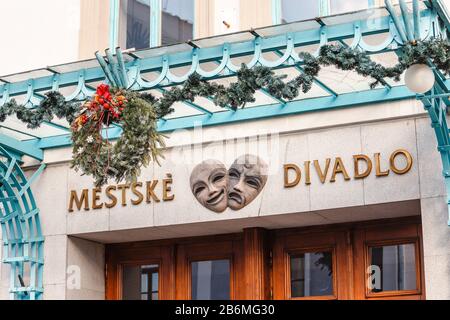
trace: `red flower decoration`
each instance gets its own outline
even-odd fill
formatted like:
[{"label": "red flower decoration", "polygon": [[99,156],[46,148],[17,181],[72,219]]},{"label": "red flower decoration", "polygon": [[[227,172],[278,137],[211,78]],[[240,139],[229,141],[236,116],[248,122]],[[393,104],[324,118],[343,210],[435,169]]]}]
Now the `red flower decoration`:
[{"label": "red flower decoration", "polygon": [[111,97],[109,90],[110,90],[109,86],[105,84],[102,84],[98,86],[96,91],[97,95],[102,96],[105,98],[107,98],[109,100],[107,97]]}]

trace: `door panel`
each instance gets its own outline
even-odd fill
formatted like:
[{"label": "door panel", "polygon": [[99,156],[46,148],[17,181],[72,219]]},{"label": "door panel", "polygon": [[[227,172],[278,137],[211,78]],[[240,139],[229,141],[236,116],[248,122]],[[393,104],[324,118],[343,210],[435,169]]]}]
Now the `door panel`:
[{"label": "door panel", "polygon": [[293,234],[279,234],[275,236],[273,251],[273,299],[348,299],[348,271],[350,267],[347,262],[347,249],[345,244],[346,238],[345,232],[339,232],[330,232],[310,234],[299,233]]},{"label": "door panel", "polygon": [[355,265],[354,279],[355,285],[354,290],[356,299],[425,299],[424,285],[421,232],[421,225],[417,223],[403,223],[401,224],[389,224],[382,226],[374,226],[363,228],[358,228],[354,233]]},{"label": "door panel", "polygon": [[[421,224],[417,217],[411,218],[349,225],[322,227],[321,229],[303,230],[276,231],[273,235],[273,265],[272,274],[273,295],[274,299],[419,299],[425,299],[422,255]],[[332,279],[326,277],[323,270],[331,268]],[[314,259],[318,254],[322,254],[321,259]],[[333,283],[333,290],[326,286]],[[323,256],[324,252],[328,252],[327,257]]]},{"label": "door panel", "polygon": [[[177,263],[176,270],[177,286],[176,299],[187,300],[195,298],[204,299],[209,298],[216,299],[243,299],[243,274],[242,270],[243,266],[242,255],[242,240],[228,240],[230,241],[183,244],[178,247],[177,254]],[[228,291],[228,295],[223,294]]]},{"label": "door panel", "polygon": [[[151,294],[154,291],[158,291],[158,299],[165,300],[171,300],[175,298],[174,257],[174,245],[150,245],[142,243],[136,244],[121,244],[108,246],[106,253],[106,298],[113,300],[120,300],[124,298],[124,277],[128,276],[124,272],[126,268],[143,268],[145,271],[150,266],[157,266],[158,272],[158,285],[156,290],[147,289],[147,294]],[[145,293],[141,290],[144,295]]]}]

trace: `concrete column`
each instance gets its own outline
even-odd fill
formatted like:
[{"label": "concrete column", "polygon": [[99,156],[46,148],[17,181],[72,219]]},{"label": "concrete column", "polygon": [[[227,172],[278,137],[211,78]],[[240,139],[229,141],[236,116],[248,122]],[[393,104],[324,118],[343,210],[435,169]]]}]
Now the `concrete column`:
[{"label": "concrete column", "polygon": [[56,235],[54,236],[46,236],[44,244],[44,269],[43,273],[44,295],[45,300],[66,300],[66,277],[67,255],[67,235]]},{"label": "concrete column", "polygon": [[446,197],[436,197],[432,198],[421,199],[421,203],[423,234],[424,258],[424,268],[426,287],[426,298],[429,300],[446,300],[450,299],[450,226],[447,225],[448,215]]},{"label": "concrete column", "polygon": [[67,299],[70,300],[101,300],[105,299],[105,249],[103,244],[101,244],[77,238],[69,237],[67,249]]},{"label": "concrete column", "polygon": [[430,119],[427,117],[416,120],[417,138],[420,181],[421,209],[423,239],[424,263],[424,272],[426,292],[426,298],[432,300],[437,299],[450,300],[450,226],[448,226],[448,211],[446,190],[442,173],[442,163],[437,147],[436,137],[430,124]]}]

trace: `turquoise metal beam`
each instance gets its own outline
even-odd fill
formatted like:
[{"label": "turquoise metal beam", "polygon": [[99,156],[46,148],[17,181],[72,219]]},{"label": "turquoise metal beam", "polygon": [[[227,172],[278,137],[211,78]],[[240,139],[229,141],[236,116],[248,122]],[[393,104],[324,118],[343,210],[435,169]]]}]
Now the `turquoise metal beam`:
[{"label": "turquoise metal beam", "polygon": [[445,26],[448,32],[450,32],[450,15],[449,8],[446,7],[445,3],[441,0],[434,0],[431,2],[431,6],[436,10]]},{"label": "turquoise metal beam", "polygon": [[[320,111],[338,109],[358,106],[393,101],[408,99],[414,99],[415,95],[404,86],[398,86],[391,89],[392,90],[380,89],[370,90],[353,93],[342,94],[336,97],[330,96],[292,101],[283,104],[277,103],[270,105],[258,106],[250,108],[239,109],[236,111],[226,111],[213,113],[212,115],[207,114],[178,118],[167,119],[159,122],[158,129],[161,132],[171,132],[178,129],[190,129],[194,128],[196,124],[200,123],[204,126],[211,126],[229,124],[246,121],[279,117],[316,111]],[[39,140],[35,139],[31,139],[23,142],[25,146],[30,147],[44,149],[62,147],[71,145],[70,135],[63,135],[52,137],[46,137]],[[120,128],[112,128],[108,130],[108,136],[111,140],[117,138],[122,134]]]},{"label": "turquoise metal beam", "polygon": [[281,104],[286,104],[286,101],[280,98],[275,97],[268,92],[267,90],[262,88],[260,91],[267,96]]},{"label": "turquoise metal beam", "polygon": [[70,132],[70,128],[50,121],[44,121],[44,125],[45,124],[54,128],[55,128],[66,131],[66,132]]},{"label": "turquoise metal beam", "polygon": [[188,101],[182,101],[182,103],[192,108],[197,110],[198,111],[202,112],[202,113],[210,116],[214,113],[192,102]]},{"label": "turquoise metal beam", "polygon": [[419,0],[413,0],[413,15],[414,33],[414,37],[417,41],[418,40],[421,38],[420,25],[420,15],[419,4]]},{"label": "turquoise metal beam", "polygon": [[[226,105],[224,108],[230,111],[236,112],[234,111],[237,111],[233,109],[230,105]],[[213,103],[214,103],[214,99],[211,97],[205,97],[206,99]]]},{"label": "turquoise metal beam", "polygon": [[[164,70],[160,79],[145,89],[174,85],[168,80],[170,68],[192,65],[191,70],[198,71],[201,63],[214,61],[216,62],[227,61],[225,68],[229,68],[230,57],[236,57],[252,55],[256,57],[255,64],[259,63],[258,52],[276,52],[287,48],[287,38],[291,40],[291,44],[295,47],[323,42],[325,32],[327,41],[337,41],[354,37],[357,41],[361,41],[361,35],[393,32],[389,17],[379,17],[374,24],[369,27],[362,23],[356,32],[355,23],[348,23],[328,26],[319,33],[317,29],[306,30],[290,33],[289,37],[285,34],[262,38],[256,38],[251,40],[205,48],[196,48],[159,56],[148,55],[148,58],[139,58],[126,64],[125,67],[129,69],[127,74],[133,74],[131,69],[140,66],[135,75],[140,77],[140,72]],[[200,120],[206,125],[225,124],[231,122],[255,119],[288,114],[279,111],[275,104],[271,106],[264,106],[253,108],[255,113],[247,113],[247,109],[236,112],[221,112],[216,115],[208,114],[164,121],[160,121],[160,130],[165,131],[174,130],[178,128],[190,128],[193,121]],[[302,102],[288,102],[286,106],[307,104],[304,110],[316,110],[309,107],[322,104],[317,110],[331,109],[347,100],[349,105],[369,103],[374,103],[388,99],[402,99],[407,98],[409,94],[397,95],[400,89],[396,88],[393,93],[383,93],[368,91],[365,97],[361,97],[360,92],[354,93],[356,100],[348,99],[349,95],[344,95],[343,99],[334,96],[330,97],[309,99]],[[110,68],[104,59],[97,52],[97,57],[103,66],[82,70],[83,81],[103,80],[106,76],[114,79]],[[0,85],[0,92],[3,92],[3,96],[18,95],[23,89],[27,93],[29,81]],[[59,81],[57,87],[79,84],[81,71],[78,70],[57,75]],[[55,87],[55,75],[33,79],[33,88],[38,91]],[[57,147],[59,143],[64,144],[71,141],[66,134],[44,140],[49,144],[39,142],[41,146],[49,147]],[[287,63],[281,59],[279,63],[269,62],[273,69],[278,69],[292,67],[293,52]],[[422,18],[435,22],[435,14],[430,10],[421,11]],[[221,74],[221,70],[206,79],[212,79],[234,75],[233,71],[225,69],[225,75]],[[373,51],[383,52],[389,50],[389,43],[386,43],[386,47],[373,47]],[[302,111],[290,108],[282,108],[284,112],[298,113]],[[269,113],[265,108],[275,106]],[[143,86],[132,90],[144,90]],[[35,141],[29,143],[37,143],[37,139],[31,139]],[[134,56],[138,57],[139,51]],[[261,60],[262,65],[265,60]]]},{"label": "turquoise metal beam", "polygon": [[[328,93],[335,97],[339,96],[338,95],[337,93],[328,86],[318,79],[314,77],[314,83],[315,83],[324,90]],[[298,65],[296,65],[296,68],[299,72],[304,73],[304,69]]]},{"label": "turquoise metal beam", "polygon": [[95,51],[95,55],[103,71],[104,75],[108,81],[110,83],[115,86],[117,86],[117,83],[116,83],[114,78],[103,56],[97,51],[96,53]]},{"label": "turquoise metal beam", "polygon": [[106,55],[108,59],[108,67],[111,72],[112,76],[113,76],[114,82],[118,87],[123,87],[123,84],[119,75],[118,66],[118,62],[117,64],[113,56],[112,52],[109,48],[105,50]]},{"label": "turquoise metal beam", "polygon": [[239,109],[235,112],[226,112],[214,113],[211,117],[207,118],[203,116],[196,116],[183,119],[184,118],[169,119],[158,129],[163,132],[173,131],[179,128],[193,128],[195,123],[200,123],[204,126],[220,125],[245,121],[272,118],[315,111],[339,109],[341,108],[354,107],[366,104],[373,104],[404,99],[410,99],[416,97],[405,87],[396,87],[388,91],[384,89],[371,90],[354,93],[342,94],[336,97],[330,96],[286,102],[286,104],[275,103],[276,104]]},{"label": "turquoise metal beam", "polygon": [[394,8],[390,0],[385,0],[386,9],[387,9],[394,23],[398,33],[402,41],[402,42],[406,43],[407,41],[407,36],[406,36],[404,28],[402,24],[398,18]]},{"label": "turquoise metal beam", "polygon": [[[1,182],[0,189],[0,224],[2,231],[3,256],[1,261],[10,265],[10,300],[30,300],[41,299],[43,295],[44,237],[41,229],[39,212],[30,187],[32,183],[44,169],[46,165],[41,165],[31,178],[27,179],[18,163],[8,150],[0,146],[0,178]],[[27,279],[27,283],[22,283],[23,279]]]},{"label": "turquoise metal beam", "polygon": [[414,41],[413,29],[411,23],[411,21],[409,15],[407,6],[405,0],[399,0],[400,7],[404,25],[406,30],[406,34],[408,41]]},{"label": "turquoise metal beam", "polygon": [[128,88],[129,87],[127,71],[126,70],[125,64],[122,52],[119,46],[117,49],[116,47],[116,55],[119,66],[119,72],[121,81],[124,88]]},{"label": "turquoise metal beam", "polygon": [[20,154],[29,156],[37,160],[42,161],[43,159],[43,150],[41,149],[26,145],[24,142],[5,135],[4,134],[0,134],[0,145],[13,151]]},{"label": "turquoise metal beam", "polygon": [[450,98],[450,94],[448,93],[444,93],[442,94],[423,95],[419,95],[418,94],[417,99],[421,100],[425,100],[437,98]]},{"label": "turquoise metal beam", "polygon": [[19,133],[20,134],[28,136],[36,139],[40,139],[42,137],[34,135],[27,132],[12,128],[2,125],[0,125],[0,127],[5,129],[8,130]]},{"label": "turquoise metal beam", "polygon": [[[182,103],[198,111],[199,111],[204,114],[212,115],[213,113],[205,108],[202,107],[190,101],[184,100],[186,101],[182,101]],[[163,88],[159,88],[156,90],[164,94],[167,91],[163,89],[161,89]]]},{"label": "turquoise metal beam", "polygon": [[[315,77],[314,76],[313,80],[316,84],[328,93],[336,97],[338,94],[328,86],[326,85],[321,81]],[[297,63],[295,65],[295,69],[301,73],[305,73],[303,68]],[[280,57],[284,54],[278,50],[278,51],[274,52]]]},{"label": "turquoise metal beam", "polygon": [[[40,91],[49,90],[55,87],[55,78],[57,82],[57,87],[77,86],[79,81],[79,70],[59,74],[57,78],[53,75],[46,76],[33,79],[33,87],[34,91]],[[327,36],[329,41],[335,41],[353,37],[355,32],[353,23],[347,23],[338,25],[327,26]],[[140,72],[148,72],[161,70],[163,56],[149,56],[148,58],[138,59],[126,63],[125,67],[130,70],[139,60]],[[113,78],[110,70],[103,65],[104,59],[103,60],[98,53],[96,55],[102,65],[103,66],[90,68],[84,70],[84,82],[90,82],[105,80],[105,73],[111,83]],[[293,33],[294,42],[294,46],[308,45],[320,42],[321,37],[316,30],[302,30]],[[221,45],[214,47],[197,49],[197,55],[199,59],[199,63],[214,61],[221,61],[223,58],[223,49]],[[390,27],[389,17],[381,17],[376,19],[370,27],[363,23],[360,30],[363,35],[368,34],[387,33]],[[187,50],[166,55],[169,62],[169,68],[184,66],[192,65],[192,54],[193,50]],[[251,40],[242,42],[229,44],[229,52],[232,57],[237,57],[245,55],[252,55],[255,50],[255,45],[254,40]],[[286,46],[286,35],[280,35],[262,39],[262,45],[265,51],[271,51],[278,50]],[[28,85],[28,81],[20,81],[4,85],[0,85],[0,92],[7,88],[7,94],[11,97],[27,93]],[[134,54],[139,55],[139,51]]]},{"label": "turquoise metal beam", "polygon": [[[267,90],[263,89],[260,89],[261,92],[272,99],[278,102],[279,103],[284,104],[287,102],[283,100],[284,99],[274,97],[274,96],[270,94]],[[278,49],[275,53],[280,57],[283,56],[283,52],[282,54]],[[254,33],[258,36],[260,36],[256,34],[257,33]],[[216,64],[218,64],[217,61]],[[229,106],[228,109],[230,109]]]},{"label": "turquoise metal beam", "polygon": [[46,164],[42,163],[39,167],[28,180],[25,184],[22,185],[22,189],[18,192],[18,195],[21,196],[25,193],[34,181],[35,180],[37,179],[44,170],[46,168]]}]

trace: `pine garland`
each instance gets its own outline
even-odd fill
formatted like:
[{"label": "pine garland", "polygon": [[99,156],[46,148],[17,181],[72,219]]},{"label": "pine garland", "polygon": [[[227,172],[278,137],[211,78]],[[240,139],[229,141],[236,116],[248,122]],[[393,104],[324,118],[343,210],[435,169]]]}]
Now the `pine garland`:
[{"label": "pine garland", "polygon": [[[325,45],[320,48],[318,58],[306,52],[299,55],[304,73],[285,83],[286,75],[276,75],[269,67],[259,66],[250,69],[244,64],[237,73],[237,81],[226,87],[222,85],[204,80],[197,74],[192,74],[183,85],[167,91],[158,99],[149,94],[140,94],[122,90],[130,103],[125,109],[119,122],[123,130],[123,135],[114,146],[101,136],[102,130],[93,130],[99,123],[99,119],[91,118],[85,124],[86,130],[72,130],[72,140],[74,145],[72,167],[94,177],[97,186],[105,184],[109,178],[115,178],[118,182],[122,180],[133,181],[139,174],[141,166],[145,166],[152,161],[157,161],[161,155],[160,148],[164,148],[164,138],[157,131],[157,120],[173,112],[173,104],[182,101],[194,101],[196,97],[207,97],[213,100],[216,105],[236,109],[254,101],[255,92],[262,89],[279,99],[294,100],[301,92],[305,93],[309,91],[322,66],[333,66],[343,71],[352,70],[362,76],[372,78],[371,89],[388,79],[399,81],[402,73],[410,66],[417,63],[432,63],[446,75],[450,75],[450,45],[445,39],[432,39],[427,41],[408,43],[400,49],[399,61],[395,66],[386,67],[371,60],[367,54],[359,50],[339,45]],[[18,105],[14,99],[6,103],[0,110],[0,122],[4,121],[8,116],[15,115],[30,128],[37,128],[45,121],[51,121],[53,117],[64,118],[70,123],[75,123],[83,111],[83,105],[79,102],[67,102],[59,92],[48,92],[37,108],[30,109],[23,105]]]},{"label": "pine garland", "polygon": [[46,98],[42,100],[36,108],[31,109],[19,104],[13,99],[3,105],[0,109],[0,122],[4,122],[8,116],[15,115],[18,119],[27,124],[28,128],[34,129],[40,126],[45,121],[51,121],[55,115],[59,119],[65,118],[70,123],[75,119],[80,111],[80,107],[81,103],[77,102],[66,102],[64,97],[58,92],[53,91],[46,94]]},{"label": "pine garland", "polygon": [[352,70],[362,76],[375,79],[370,85],[372,89],[388,78],[399,81],[402,73],[411,65],[417,63],[426,63],[430,61],[447,75],[450,73],[450,45],[446,40],[438,39],[432,39],[424,42],[409,43],[402,47],[398,64],[392,67],[386,67],[373,61],[365,52],[340,45],[325,45],[320,48],[319,55],[315,57],[308,53],[300,53],[299,56],[302,60],[303,73],[294,79],[286,83],[282,80],[286,79],[286,75],[277,75],[269,68],[262,66],[257,66],[250,70],[244,64],[237,73],[237,82],[233,83],[228,87],[211,82],[206,82],[197,74],[192,75],[181,88],[174,88],[166,92],[157,103],[158,107],[168,113],[174,111],[171,107],[173,103],[188,100],[192,102],[198,96],[212,98],[215,104],[222,107],[230,106],[235,110],[239,107],[243,107],[246,103],[255,102],[254,95],[256,91],[263,89],[278,99],[292,100],[298,96],[300,89],[304,94],[311,89],[314,79],[320,73],[320,66],[332,66],[345,71]]}]

